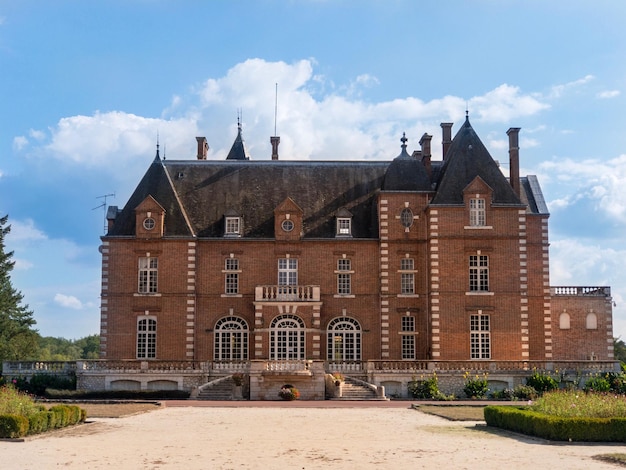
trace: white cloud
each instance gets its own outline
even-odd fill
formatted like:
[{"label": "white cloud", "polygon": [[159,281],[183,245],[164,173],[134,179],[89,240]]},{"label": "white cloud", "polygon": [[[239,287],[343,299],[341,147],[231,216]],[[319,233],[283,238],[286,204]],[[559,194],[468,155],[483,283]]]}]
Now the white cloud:
[{"label": "white cloud", "polygon": [[613,328],[614,336],[620,336],[626,332],[626,293],[623,287],[623,281],[626,277],[626,265],[623,261],[626,257],[626,249],[618,250],[584,240],[567,239],[551,240],[550,247],[550,269],[552,286],[582,286],[611,287],[611,293],[615,306],[613,312]]},{"label": "white cloud", "polygon": [[503,84],[482,96],[473,98],[469,100],[469,109],[471,115],[478,114],[483,121],[490,122],[509,122],[519,117],[532,115],[549,108],[549,105],[530,95],[525,95],[521,93],[519,87]]},{"label": "white cloud", "polygon": [[608,91],[604,91],[597,94],[597,97],[601,99],[607,99],[614,98],[620,95],[622,93],[618,90],[606,90]]},{"label": "white cloud", "polygon": [[543,162],[538,167],[547,173],[552,173],[552,177],[558,181],[568,183],[562,187],[568,189],[568,194],[550,202],[551,209],[564,208],[582,199],[588,199],[596,210],[603,213],[620,224],[626,224],[626,193],[623,189],[626,185],[626,154],[607,160],[589,159],[581,161],[575,161],[568,158]]},{"label": "white cloud", "polygon": [[568,92],[575,89],[579,88],[595,79],[594,75],[587,75],[580,79],[563,84],[556,85],[551,88],[550,97],[553,98],[559,98]]},{"label": "white cloud", "polygon": [[59,306],[76,310],[82,310],[83,306],[82,302],[77,298],[73,296],[70,296],[62,294],[56,294],[54,298],[54,302],[58,304]]},{"label": "white cloud", "polygon": [[44,139],[46,136],[46,134],[42,131],[38,130],[30,129],[29,133],[30,137],[31,137],[39,141],[44,140]]},{"label": "white cloud", "polygon": [[13,140],[13,149],[17,151],[20,151],[24,149],[28,144],[29,143],[27,138],[23,136],[15,136]]},{"label": "white cloud", "polygon": [[31,242],[35,242],[45,240],[47,240],[47,236],[39,229],[35,227],[35,222],[31,219],[27,219],[23,221],[19,220],[13,220],[9,219],[7,224],[11,226],[9,234],[5,238],[13,244],[24,245]]}]

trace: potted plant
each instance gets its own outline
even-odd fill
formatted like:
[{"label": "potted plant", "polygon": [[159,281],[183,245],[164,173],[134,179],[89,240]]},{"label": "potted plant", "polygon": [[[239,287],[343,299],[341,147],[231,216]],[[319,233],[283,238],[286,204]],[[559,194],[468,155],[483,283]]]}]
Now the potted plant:
[{"label": "potted plant", "polygon": [[289,384],[287,384],[282,386],[278,394],[281,399],[285,400],[290,401],[299,399],[300,393],[297,388]]}]

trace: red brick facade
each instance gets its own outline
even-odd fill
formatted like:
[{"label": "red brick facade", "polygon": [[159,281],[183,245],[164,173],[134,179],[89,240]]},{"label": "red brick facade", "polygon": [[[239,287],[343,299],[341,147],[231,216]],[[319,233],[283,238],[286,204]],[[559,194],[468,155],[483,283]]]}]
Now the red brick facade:
[{"label": "red brick facade", "polygon": [[[272,231],[261,235],[250,227],[257,211],[254,200],[267,198],[262,191],[240,203],[227,202],[234,211],[216,215],[236,218],[242,233],[201,236],[215,227],[193,204],[205,204],[208,215],[224,196],[214,189],[208,199],[183,200],[189,193],[179,189],[195,167],[182,171],[157,159],[152,165],[165,175],[159,184],[136,200],[129,231],[116,230],[124,220],[111,217],[110,233],[102,239],[103,270],[101,338],[102,358],[211,361],[294,358],[320,360],[481,360],[504,361],[613,359],[610,290],[564,295],[551,291],[549,279],[548,213],[540,208],[540,191],[534,179],[522,180],[530,188],[502,203],[494,182],[480,172],[457,190],[458,202],[441,201],[453,164],[439,163],[439,180],[424,190],[387,189],[382,185],[373,195],[370,213],[374,223],[365,237],[336,232],[330,236],[310,235],[324,223],[333,228],[345,214],[358,213],[366,198],[358,195],[340,204],[344,212],[327,212],[325,221],[317,221],[326,207],[303,204],[303,192],[314,191],[315,187],[296,187],[274,202],[269,219],[256,223]],[[243,325],[242,336],[233,336],[217,327],[229,318]],[[143,337],[138,325],[141,320],[155,320],[156,330]],[[245,344],[223,345],[216,351],[216,340],[223,331],[230,342],[244,340]],[[336,338],[327,330],[340,319],[355,330],[338,329]],[[293,326],[277,332],[272,323],[282,319]],[[485,203],[477,217],[473,210],[477,200]],[[243,169],[252,163],[228,162]],[[188,233],[172,230],[176,224],[185,227]],[[432,172],[429,148],[425,166]],[[346,193],[360,183],[348,181]],[[341,346],[328,350],[333,341],[343,341]],[[279,280],[279,263],[283,263],[284,278]],[[163,196],[171,187],[176,196]],[[312,172],[317,171],[315,162],[308,163]],[[462,157],[447,155],[451,162]],[[196,165],[212,165],[205,159]],[[350,330],[354,335],[340,336]]]}]

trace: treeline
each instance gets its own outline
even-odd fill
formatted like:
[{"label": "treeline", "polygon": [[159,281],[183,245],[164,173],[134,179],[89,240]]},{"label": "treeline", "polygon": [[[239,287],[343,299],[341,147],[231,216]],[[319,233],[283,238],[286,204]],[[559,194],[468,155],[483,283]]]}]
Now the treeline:
[{"label": "treeline", "polygon": [[72,361],[82,359],[99,359],[100,341],[99,335],[91,335],[86,337],[75,340],[70,340],[62,338],[48,337],[39,337],[38,344],[38,352],[36,355],[36,360],[47,361]]}]

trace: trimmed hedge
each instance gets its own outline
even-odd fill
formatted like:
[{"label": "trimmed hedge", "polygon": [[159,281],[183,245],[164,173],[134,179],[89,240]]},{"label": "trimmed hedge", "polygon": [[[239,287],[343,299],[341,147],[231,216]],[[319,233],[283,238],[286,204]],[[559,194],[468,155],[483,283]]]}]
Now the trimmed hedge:
[{"label": "trimmed hedge", "polygon": [[139,391],[127,390],[87,391],[58,390],[48,388],[45,394],[46,398],[57,400],[73,400],[77,401],[88,400],[111,400],[115,399],[138,400],[150,400],[173,399],[180,400],[189,398],[191,392],[180,390],[143,390]]},{"label": "trimmed hedge", "polygon": [[80,422],[84,422],[86,418],[86,411],[75,405],[56,405],[47,410],[42,410],[28,416],[14,415],[0,415],[0,438],[18,438],[76,424]]},{"label": "trimmed hedge", "polygon": [[487,425],[550,440],[559,441],[606,442],[626,442],[626,418],[566,418],[548,415],[520,407],[508,406],[487,406],[484,410],[484,414]]}]

